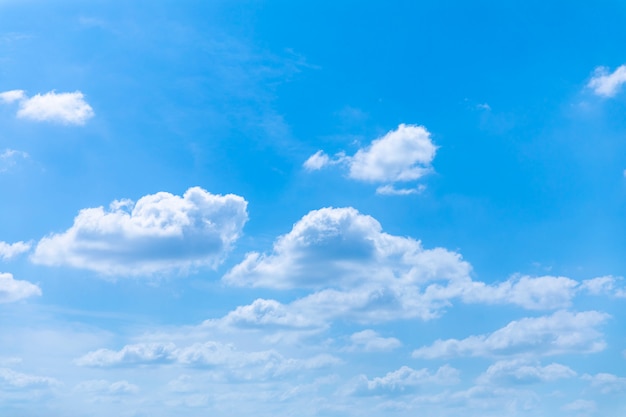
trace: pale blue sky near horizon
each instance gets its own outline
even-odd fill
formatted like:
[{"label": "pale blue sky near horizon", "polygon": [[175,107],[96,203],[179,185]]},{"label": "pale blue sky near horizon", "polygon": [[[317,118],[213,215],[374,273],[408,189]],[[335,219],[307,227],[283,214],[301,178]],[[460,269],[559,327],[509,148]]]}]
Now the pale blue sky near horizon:
[{"label": "pale blue sky near horizon", "polygon": [[582,2],[410,1],[375,2],[203,1],[4,1],[0,1],[0,282],[0,412],[18,416],[310,415],[539,416],[621,416],[626,412],[625,261],[626,243],[626,5],[619,1]]}]

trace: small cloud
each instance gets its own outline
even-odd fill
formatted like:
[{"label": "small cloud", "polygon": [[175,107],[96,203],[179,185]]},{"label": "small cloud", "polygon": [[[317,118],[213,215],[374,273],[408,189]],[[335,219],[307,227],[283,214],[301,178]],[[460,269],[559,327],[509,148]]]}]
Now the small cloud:
[{"label": "small cloud", "polygon": [[350,160],[350,166],[349,177],[353,179],[378,182],[382,181],[401,182],[419,179],[431,171],[431,163],[434,158],[437,148],[431,141],[429,132],[422,126],[401,124],[396,130],[389,132],[384,136],[373,141],[368,147],[360,149]]},{"label": "small cloud", "polygon": [[327,154],[320,150],[313,155],[308,158],[303,165],[308,171],[320,170],[320,169],[329,164],[330,159]]},{"label": "small cloud", "polygon": [[0,94],[0,100],[5,103],[9,104],[26,98],[25,92],[22,90],[10,90],[12,91],[8,91],[1,93]]},{"label": "small cloud", "polygon": [[48,388],[61,385],[61,383],[54,378],[32,375],[21,373],[5,368],[0,368],[0,390],[3,386],[8,386],[15,389],[35,389]]},{"label": "small cloud", "polygon": [[423,192],[426,188],[426,186],[422,184],[414,188],[396,188],[392,185],[388,184],[390,185],[381,186],[376,189],[376,193],[380,195],[397,195],[401,196],[415,194],[419,194]]},{"label": "small cloud", "polygon": [[347,158],[343,152],[336,153],[334,157],[335,158],[331,158],[321,150],[319,150],[314,154],[307,159],[303,165],[304,168],[308,171],[314,171],[319,170],[326,166],[331,165],[337,165],[346,162]]},{"label": "small cloud", "polygon": [[562,409],[565,411],[581,412],[588,413],[592,412],[596,410],[596,403],[593,401],[579,399],[569,403],[563,406]]},{"label": "small cloud", "polygon": [[620,91],[621,87],[626,81],[626,65],[620,65],[614,72],[610,73],[606,67],[599,67],[594,71],[594,75],[586,86],[592,89],[596,95],[607,97],[613,97]]},{"label": "small cloud", "polygon": [[605,373],[599,373],[595,375],[584,374],[582,379],[590,382],[591,386],[600,390],[603,394],[607,394],[611,393],[616,392],[626,391],[626,378],[617,376],[613,374]]},{"label": "small cloud", "polygon": [[75,387],[75,391],[90,393],[94,394],[116,396],[134,394],[139,391],[139,387],[124,380],[118,381],[111,383],[105,380],[90,380],[88,381],[84,381],[80,383]]},{"label": "small cloud", "polygon": [[580,286],[580,289],[586,291],[590,294],[595,295],[608,294],[612,293],[615,286],[616,280],[613,276],[605,276],[601,277],[597,277],[592,279],[584,280]]},{"label": "small cloud", "polygon": [[435,385],[454,385],[460,382],[460,371],[448,365],[443,365],[434,374],[425,368],[417,370],[411,368],[407,366],[403,366],[397,370],[388,373],[382,377],[376,377],[370,380],[364,375],[361,374],[350,391],[356,395],[379,395],[408,394],[413,392],[418,386]]},{"label": "small cloud", "polygon": [[26,281],[19,280],[15,280],[12,274],[8,273],[0,273],[0,304],[5,303],[14,302],[28,297],[41,295],[41,290],[38,286]]},{"label": "small cloud", "polygon": [[352,351],[380,352],[391,351],[403,345],[398,339],[392,337],[386,338],[382,337],[376,332],[370,329],[352,334],[350,337],[352,344],[345,350]]},{"label": "small cloud", "polygon": [[478,382],[484,384],[506,385],[509,384],[527,384],[554,381],[560,379],[571,378],[576,376],[576,372],[566,366],[557,363],[553,363],[546,366],[542,366],[524,359],[515,359],[511,360],[502,360],[495,363],[488,368],[486,372],[479,376]]},{"label": "small cloud", "polygon": [[490,105],[487,103],[481,103],[476,105],[477,108],[483,110],[490,111],[491,109]]},{"label": "small cloud", "polygon": [[405,195],[418,193],[421,187],[396,190],[392,183],[415,181],[432,172],[432,164],[437,148],[431,140],[429,133],[424,126],[400,124],[397,129],[389,132],[385,135],[372,141],[369,146],[360,149],[352,156],[347,156],[343,153],[336,154],[332,159],[321,150],[308,158],[303,167],[310,171],[318,170],[328,165],[345,164],[348,168],[348,177],[355,180],[377,183],[391,183],[378,188],[377,193],[389,195]]},{"label": "small cloud", "polygon": [[22,241],[11,244],[4,242],[0,241],[0,259],[4,260],[8,260],[18,255],[26,252],[30,250],[31,246],[30,242],[22,242]]},{"label": "small cloud", "polygon": [[26,119],[41,122],[53,122],[70,125],[84,125],[86,121],[94,116],[94,112],[91,106],[85,101],[83,92],[78,91],[67,93],[56,93],[54,90],[44,94],[38,94],[29,98],[23,90],[13,90],[0,93],[0,100],[6,104],[18,102],[19,106],[17,113],[18,118]]}]

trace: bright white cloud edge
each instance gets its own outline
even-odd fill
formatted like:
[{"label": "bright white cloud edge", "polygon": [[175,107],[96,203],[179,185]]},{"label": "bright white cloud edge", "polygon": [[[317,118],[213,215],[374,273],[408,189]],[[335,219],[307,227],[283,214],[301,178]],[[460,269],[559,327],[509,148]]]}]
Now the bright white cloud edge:
[{"label": "bright white cloud edge", "polygon": [[342,151],[332,158],[321,150],[312,155],[304,162],[303,167],[309,171],[315,171],[331,165],[346,165],[348,169],[348,177],[355,180],[388,184],[378,188],[376,193],[384,195],[407,195],[421,192],[420,187],[396,189],[392,183],[414,181],[433,171],[431,165],[438,147],[432,142],[430,133],[424,126],[400,124],[398,128],[373,141],[367,146],[360,149],[352,156],[346,156]]},{"label": "bright white cloud edge", "polygon": [[109,210],[102,207],[82,209],[74,220],[74,224],[67,231],[42,238],[36,246],[31,259],[34,263],[52,266],[65,266],[91,270],[108,276],[143,276],[175,272],[184,273],[193,268],[205,266],[215,267],[220,263],[242,233],[242,229],[248,218],[246,201],[238,195],[214,195],[199,187],[192,187],[181,196],[163,192],[144,196],[135,203],[129,200],[118,200],[111,203]]},{"label": "bright white cloud edge", "polygon": [[0,273],[0,303],[8,303],[17,301],[34,296],[39,296],[42,294],[41,290],[38,286],[27,281],[20,280],[16,280],[11,273]]},{"label": "bright white cloud edge", "polygon": [[28,97],[23,90],[13,90],[0,93],[0,100],[6,104],[17,102],[18,106],[17,117],[19,118],[41,122],[52,122],[69,125],[83,125],[95,114],[92,107],[86,102],[84,94],[80,91],[60,93],[53,91]]}]

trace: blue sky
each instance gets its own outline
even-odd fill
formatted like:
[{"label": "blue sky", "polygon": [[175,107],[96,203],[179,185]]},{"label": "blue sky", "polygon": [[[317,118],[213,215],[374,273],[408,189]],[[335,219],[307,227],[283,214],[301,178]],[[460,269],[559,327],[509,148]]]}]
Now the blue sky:
[{"label": "blue sky", "polygon": [[626,231],[626,5],[622,2],[461,2],[119,1],[3,1],[0,9],[0,413],[13,416],[301,416],[623,416],[626,412],[625,270]]}]

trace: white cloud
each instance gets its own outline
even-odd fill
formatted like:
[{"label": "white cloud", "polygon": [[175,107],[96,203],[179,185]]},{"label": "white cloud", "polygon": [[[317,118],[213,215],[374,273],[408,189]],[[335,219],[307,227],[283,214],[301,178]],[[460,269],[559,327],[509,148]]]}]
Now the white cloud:
[{"label": "white cloud", "polygon": [[25,159],[29,157],[28,153],[11,149],[5,149],[0,155],[0,173],[5,172],[12,168],[18,163],[18,159]]},{"label": "white cloud", "polygon": [[411,393],[417,387],[425,385],[452,385],[457,384],[460,380],[460,371],[446,364],[438,369],[436,373],[432,374],[428,369],[415,370],[407,366],[403,366],[397,370],[388,373],[382,377],[376,377],[370,380],[364,374],[359,377],[350,391],[355,394],[360,395],[380,395],[398,393]]},{"label": "white cloud", "polygon": [[607,394],[611,393],[616,392],[626,391],[626,377],[619,377],[613,374],[605,373],[599,373],[595,375],[586,374],[582,376],[582,379],[589,381],[592,387],[599,389],[602,393]]},{"label": "white cloud", "polygon": [[103,207],[83,209],[74,220],[73,226],[65,232],[42,238],[37,245],[31,258],[33,262],[46,265],[67,266],[92,270],[107,275],[147,275],[207,265],[215,267],[219,264],[240,235],[247,218],[247,203],[242,197],[234,195],[214,195],[197,186],[187,190],[182,197],[165,192],[144,196],[135,203],[129,200],[114,201],[107,211]]},{"label": "white cloud", "polygon": [[563,311],[558,311],[551,315],[533,318],[524,318],[520,320],[511,322],[506,326],[488,335],[471,336],[461,340],[456,339],[438,340],[431,345],[420,348],[413,352],[413,357],[420,358],[433,358],[459,356],[521,355],[528,354],[550,355],[570,353],[595,353],[603,350],[606,346],[601,334],[596,328],[601,325],[609,318],[609,314],[593,311],[574,313]]},{"label": "white cloud", "polygon": [[431,171],[430,165],[435,156],[437,147],[432,143],[429,132],[422,126],[400,124],[397,130],[391,131],[384,136],[375,140],[366,148],[361,149],[351,158],[349,175],[351,178],[368,181],[383,182],[409,181],[418,179]]},{"label": "white cloud", "polygon": [[400,196],[404,195],[419,194],[423,192],[426,188],[422,183],[418,187],[412,188],[396,188],[392,185],[381,186],[376,189],[376,193],[382,195],[400,195]]},{"label": "white cloud", "polygon": [[89,367],[118,367],[154,365],[170,365],[175,364],[195,368],[212,368],[218,371],[228,371],[224,374],[229,378],[244,379],[278,377],[298,371],[323,368],[341,363],[340,359],[327,354],[323,354],[307,358],[287,358],[275,350],[271,350],[247,352],[237,350],[233,345],[210,341],[211,342],[197,343],[179,348],[173,343],[142,343],[124,346],[120,351],[101,349],[90,352],[75,361],[77,365]]},{"label": "white cloud", "polygon": [[563,406],[562,410],[566,411],[579,412],[590,413],[596,411],[596,405],[595,401],[578,399]]},{"label": "white cloud", "polygon": [[594,75],[587,86],[592,89],[596,95],[607,97],[613,97],[620,91],[621,87],[626,81],[626,65],[620,65],[614,72],[609,73],[607,67],[600,67],[596,69]]},{"label": "white cloud", "polygon": [[517,305],[531,310],[554,309],[568,307],[576,292],[578,282],[565,277],[544,276],[540,277],[516,276],[502,283],[494,285],[488,285],[482,282],[462,283],[459,291],[464,301],[490,304],[505,303]]},{"label": "white cloud", "polygon": [[60,382],[53,378],[20,373],[7,368],[0,368],[0,388],[5,387],[16,389],[29,389],[48,388],[60,385]]},{"label": "white cloud", "polygon": [[19,280],[15,280],[12,274],[8,273],[0,273],[0,303],[5,303],[12,302],[33,296],[41,295],[41,290],[38,286],[26,281]]},{"label": "white cloud", "polygon": [[79,91],[68,93],[56,93],[54,90],[44,94],[38,94],[32,97],[28,98],[23,90],[13,90],[0,93],[0,100],[8,104],[15,102],[19,102],[19,107],[17,113],[18,118],[28,119],[41,122],[42,121],[55,122],[64,124],[83,125],[86,121],[94,116],[94,112],[91,106],[85,101],[83,93]]},{"label": "white cloud", "polygon": [[8,91],[0,93],[0,101],[1,101],[8,104],[25,99],[26,97],[25,92],[22,90],[10,90],[12,91]]},{"label": "white cloud", "polygon": [[4,242],[0,241],[0,259],[7,260],[11,259],[16,256],[20,254],[24,253],[30,250],[31,246],[30,242],[24,242],[22,241],[11,244]]},{"label": "white cloud", "polygon": [[370,329],[368,329],[352,334],[350,337],[351,345],[345,349],[349,351],[382,352],[391,351],[403,345],[398,339],[391,337],[386,338],[381,336],[376,332]]},{"label": "white cloud", "polygon": [[303,165],[306,169],[310,171],[319,170],[330,163],[330,159],[328,155],[323,152],[324,151],[319,150],[305,161]]},{"label": "white cloud", "polygon": [[347,156],[342,152],[331,158],[321,150],[310,156],[303,165],[309,171],[318,170],[329,165],[344,164],[348,166],[348,176],[356,180],[388,184],[378,188],[377,193],[389,195],[402,195],[413,194],[421,191],[420,187],[414,188],[395,189],[392,184],[396,182],[414,181],[433,171],[431,165],[435,156],[437,148],[431,140],[429,132],[423,126],[400,124],[398,128],[371,142],[369,146],[359,149],[354,156]]},{"label": "white cloud", "polygon": [[358,321],[379,321],[407,317],[421,317],[425,319],[436,317],[440,309],[448,304],[449,294],[427,296],[421,293],[421,286],[431,281],[450,281],[466,279],[471,268],[458,254],[441,248],[423,249],[420,242],[409,238],[394,236],[382,232],[380,224],[370,216],[362,215],[352,208],[326,208],[310,212],[295,224],[291,232],[278,238],[271,254],[248,253],[243,262],[231,269],[223,278],[224,282],[234,285],[282,289],[305,288],[320,290],[286,305],[273,300],[257,300],[253,305],[239,308],[226,317],[231,321],[236,318],[246,323],[285,325],[288,320],[303,325],[320,324],[337,317],[350,317]]},{"label": "white cloud", "polygon": [[309,213],[296,223],[289,233],[278,238],[275,243],[273,253],[268,255],[255,252],[247,254],[245,260],[231,269],[223,278],[225,282],[234,285],[283,289],[292,288],[314,288],[335,287],[352,288],[356,285],[367,283],[387,283],[396,281],[399,285],[436,280],[448,280],[466,277],[471,267],[457,254],[441,248],[429,250],[423,249],[420,242],[409,238],[394,236],[384,233],[380,224],[372,216],[363,215],[353,208],[323,208]]},{"label": "white cloud", "polygon": [[315,327],[319,325],[319,318],[311,317],[296,311],[274,300],[257,299],[249,305],[239,306],[234,310],[230,312],[222,319],[217,321],[213,320],[207,320],[204,325],[219,324],[223,324],[227,326],[241,327],[275,326],[279,327],[300,328]]},{"label": "white cloud", "polygon": [[76,360],[77,365],[81,366],[100,367],[106,367],[137,364],[145,364],[172,363],[175,359],[176,346],[172,343],[150,343],[148,344],[137,344],[124,346],[120,351],[114,351],[106,349],[101,349],[91,352]]},{"label": "white cloud", "polygon": [[484,384],[493,384],[497,385],[506,384],[526,384],[539,382],[554,381],[560,379],[571,378],[576,376],[576,372],[566,366],[556,363],[554,363],[544,366],[522,359],[507,360],[499,361],[489,367],[486,372],[478,377],[478,382]]},{"label": "white cloud", "polygon": [[137,393],[140,388],[136,385],[132,384],[125,380],[117,381],[112,383],[105,380],[88,380],[80,383],[75,387],[75,391],[101,395],[115,396],[122,395],[128,395]]}]

